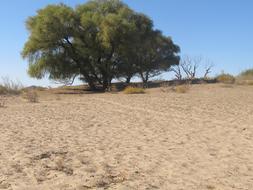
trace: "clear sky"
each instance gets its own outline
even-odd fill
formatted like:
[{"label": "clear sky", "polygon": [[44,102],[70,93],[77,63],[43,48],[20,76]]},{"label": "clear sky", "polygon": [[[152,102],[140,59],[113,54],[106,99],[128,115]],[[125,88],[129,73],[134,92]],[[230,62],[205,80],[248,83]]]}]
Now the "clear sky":
[{"label": "clear sky", "polygon": [[[135,10],[144,13],[153,19],[156,28],[162,30],[164,34],[172,37],[175,43],[181,47],[181,55],[201,55],[210,59],[214,62],[215,66],[213,75],[219,73],[223,70],[233,74],[237,74],[241,71],[253,67],[253,0],[124,0],[125,3]],[[28,33],[25,27],[25,20],[30,16],[35,15],[37,10],[49,4],[62,2],[68,5],[74,6],[78,4],[86,2],[85,0],[5,0],[0,2],[0,22],[1,26],[0,31],[1,40],[0,51],[0,77],[5,76],[22,81],[23,85],[53,85],[47,80],[36,80],[29,78],[26,72],[27,68],[27,62],[21,58],[20,53],[24,44],[28,37]]]}]

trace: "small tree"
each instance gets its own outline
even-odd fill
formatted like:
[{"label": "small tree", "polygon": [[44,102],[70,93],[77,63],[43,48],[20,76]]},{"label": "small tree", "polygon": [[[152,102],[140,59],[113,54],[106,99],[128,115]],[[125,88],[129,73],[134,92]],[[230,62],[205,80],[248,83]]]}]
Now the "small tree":
[{"label": "small tree", "polygon": [[208,59],[206,62],[205,68],[203,69],[205,69],[204,76],[204,77],[202,78],[207,79],[209,74],[210,74],[212,69],[214,66],[213,62]]},{"label": "small tree", "polygon": [[139,60],[144,60],[139,66],[139,73],[144,84],[147,84],[148,80],[153,77],[160,75],[163,72],[170,71],[168,70],[172,67],[171,66],[179,64],[179,58],[180,57],[175,54],[179,52],[179,47],[174,44],[172,40],[168,37],[162,36],[160,32],[161,31],[156,31],[154,35],[150,40],[146,47],[146,51],[142,54],[141,55],[141,59]]},{"label": "small tree", "polygon": [[[203,60],[201,56],[197,56],[193,57],[189,56],[184,56],[180,61],[179,65],[177,65],[173,66],[170,70],[171,71],[175,74],[175,78],[178,80],[182,80],[184,77],[189,80],[191,80],[197,77],[197,72],[200,66],[203,65]],[[205,80],[211,72],[211,71],[214,66],[213,62],[209,59],[208,58],[205,62],[203,79],[204,78]]]},{"label": "small tree", "polygon": [[187,79],[191,80],[195,78],[196,76],[197,70],[202,60],[203,59],[199,56],[200,57],[195,57],[185,56],[182,60],[180,64],[182,69],[186,75]]},{"label": "small tree", "polygon": [[177,79],[178,80],[182,80],[183,76],[182,77],[181,65],[177,65],[173,67],[169,70],[173,72],[174,72],[176,80]]}]

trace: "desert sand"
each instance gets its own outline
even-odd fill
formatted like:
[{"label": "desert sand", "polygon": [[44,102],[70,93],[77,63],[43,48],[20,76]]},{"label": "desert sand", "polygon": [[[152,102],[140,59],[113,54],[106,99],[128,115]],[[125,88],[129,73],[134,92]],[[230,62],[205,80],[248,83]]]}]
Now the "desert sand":
[{"label": "desert sand", "polygon": [[96,189],[149,190],[154,189],[177,190],[253,190],[253,86],[228,86],[216,84],[208,85],[195,85],[191,87],[190,91],[184,94],[172,92],[163,92],[159,89],[150,89],[146,94],[130,95],[119,93],[64,95],[41,95],[38,103],[30,103],[19,97],[8,97],[5,108],[0,108],[0,189],[17,190],[75,190]]}]

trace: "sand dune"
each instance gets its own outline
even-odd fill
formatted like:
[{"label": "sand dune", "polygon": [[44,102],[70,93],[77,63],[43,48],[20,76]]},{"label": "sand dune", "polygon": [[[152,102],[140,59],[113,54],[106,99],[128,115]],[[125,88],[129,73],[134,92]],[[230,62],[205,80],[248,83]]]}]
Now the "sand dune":
[{"label": "sand dune", "polygon": [[233,190],[253,190],[253,87],[237,86],[230,88],[215,84],[216,85],[195,85],[187,94],[180,94],[171,92],[163,93],[158,89],[152,89],[146,94],[137,95],[109,94],[60,95],[60,99],[54,95],[40,97],[40,102],[35,104],[28,103],[20,97],[8,98],[5,108],[0,108],[0,189],[27,190],[62,189],[66,190],[103,189],[132,189],[199,190]]}]

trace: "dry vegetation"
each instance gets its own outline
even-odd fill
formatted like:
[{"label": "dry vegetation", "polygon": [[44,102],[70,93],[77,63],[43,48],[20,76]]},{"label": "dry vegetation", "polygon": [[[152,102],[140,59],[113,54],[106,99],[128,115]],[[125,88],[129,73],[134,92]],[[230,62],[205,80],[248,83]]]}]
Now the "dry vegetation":
[{"label": "dry vegetation", "polygon": [[169,92],[173,89],[170,88],[172,87],[168,85],[168,84],[164,82],[160,84],[160,90],[165,93],[165,92]]},{"label": "dry vegetation", "polygon": [[33,103],[37,103],[38,101],[38,97],[39,99],[38,94],[36,90],[29,89],[31,90],[27,90],[23,91],[23,98],[27,100],[28,102]]},{"label": "dry vegetation", "polygon": [[190,85],[177,85],[179,86],[175,86],[173,89],[174,92],[179,93],[187,93],[190,89]]},{"label": "dry vegetation", "polygon": [[253,69],[250,69],[246,70],[240,73],[239,76],[240,77],[251,80],[253,80]]},{"label": "dry vegetation", "polygon": [[191,84],[189,83],[178,85],[180,84],[176,85],[170,85],[165,82],[166,83],[161,83],[160,88],[161,91],[166,93],[169,92],[181,93],[185,93],[189,92],[190,88],[191,88]]},{"label": "dry vegetation", "polygon": [[253,85],[253,69],[248,69],[250,70],[246,70],[240,73],[238,77],[236,79],[236,83],[240,85]]},{"label": "dry vegetation", "polygon": [[38,102],[38,94],[37,92],[46,90],[46,88],[42,87],[38,87],[34,86],[26,88],[25,89],[21,82],[12,80],[11,79],[7,77],[3,77],[1,82],[0,83],[0,107],[4,107],[6,104],[6,100],[5,100],[7,96],[11,96],[15,95],[16,96],[20,95],[29,102],[34,103]]},{"label": "dry vegetation", "polygon": [[2,82],[0,82],[0,96],[1,94],[4,95],[18,95],[20,94],[22,89],[23,89],[23,85],[18,81],[14,81],[10,79],[7,77],[3,77],[2,80]]},{"label": "dry vegetation", "polygon": [[233,75],[223,73],[223,74],[220,75],[216,77],[217,81],[221,83],[228,84],[234,84],[236,79],[235,78]]},{"label": "dry vegetation", "polygon": [[217,82],[223,83],[222,87],[228,88],[233,87],[233,84],[242,85],[253,85],[253,69],[249,69],[242,72],[237,76],[236,77],[230,74],[228,74],[224,73],[216,77]]},{"label": "dry vegetation", "polygon": [[130,87],[126,87],[123,91],[124,94],[144,94],[145,92],[146,91],[142,88],[134,87],[128,86]]}]

